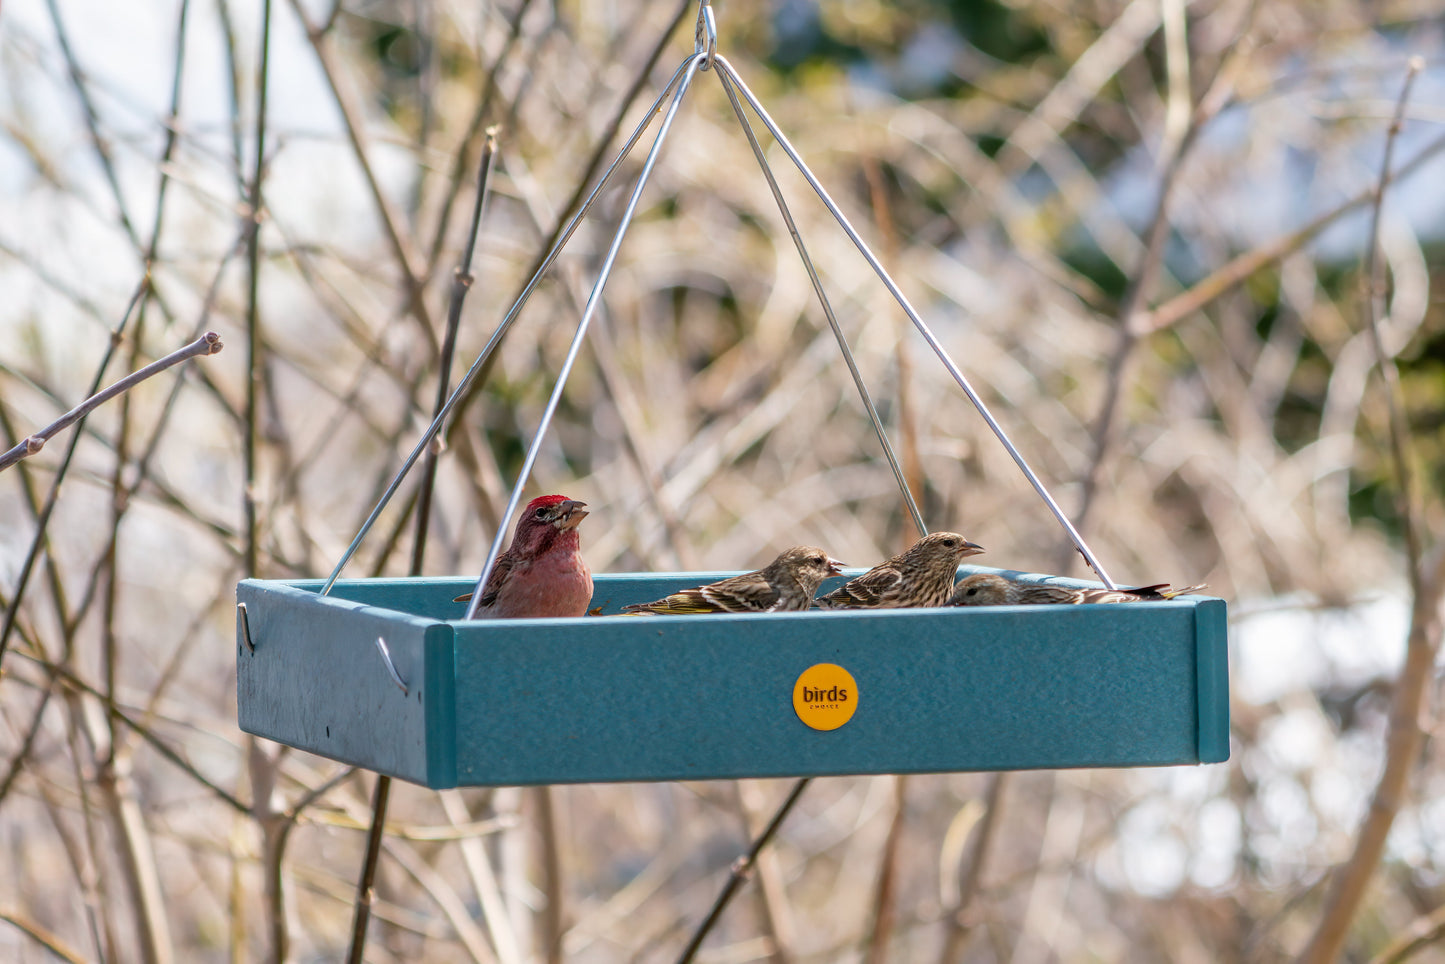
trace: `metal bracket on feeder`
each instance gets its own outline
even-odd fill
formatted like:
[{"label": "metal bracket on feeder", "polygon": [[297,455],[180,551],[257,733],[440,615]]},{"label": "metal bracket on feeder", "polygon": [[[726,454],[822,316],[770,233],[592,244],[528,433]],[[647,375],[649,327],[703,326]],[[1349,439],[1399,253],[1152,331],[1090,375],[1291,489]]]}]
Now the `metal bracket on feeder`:
[{"label": "metal bracket on feeder", "polygon": [[384,662],[387,671],[391,679],[401,690],[404,696],[409,694],[408,686],[399,674],[392,660],[387,644],[382,636],[376,636],[376,645]]},{"label": "metal bracket on feeder", "polygon": [[250,653],[254,654],[256,648],[251,635],[247,607],[246,603],[240,602],[237,607],[242,637],[244,643]]}]

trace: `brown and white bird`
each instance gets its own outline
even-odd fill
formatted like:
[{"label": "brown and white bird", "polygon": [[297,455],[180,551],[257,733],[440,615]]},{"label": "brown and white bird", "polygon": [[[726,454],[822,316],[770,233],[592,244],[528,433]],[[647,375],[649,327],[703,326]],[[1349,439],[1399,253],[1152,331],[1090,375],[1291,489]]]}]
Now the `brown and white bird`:
[{"label": "brown and white bird", "polygon": [[1017,582],[994,574],[977,574],[965,578],[958,583],[948,602],[949,606],[968,606],[1113,603],[1167,600],[1204,590],[1208,586],[1200,584],[1172,590],[1167,583],[1135,588],[1110,590],[1102,588],[1083,589]]},{"label": "brown and white bird", "polygon": [[[580,542],[577,526],[589,513],[584,510],[585,503],[557,495],[545,495],[532,500],[520,516],[511,544],[498,558],[486,584],[476,616],[482,618],[582,617],[586,614],[593,590],[590,572],[580,553]],[[472,593],[456,597],[456,601],[469,601]]]},{"label": "brown and white bird", "polygon": [[902,553],[848,582],[838,589],[816,600],[815,606],[826,609],[916,607],[941,606],[950,597],[960,559],[985,551],[982,547],[953,532],[937,532],[927,536]]},{"label": "brown and white bird", "polygon": [[843,565],[816,546],[795,546],[783,552],[766,567],[699,587],[682,590],[654,602],[624,606],[623,612],[638,614],[760,613],[804,610],[808,608],[817,589],[825,579],[840,572]]}]

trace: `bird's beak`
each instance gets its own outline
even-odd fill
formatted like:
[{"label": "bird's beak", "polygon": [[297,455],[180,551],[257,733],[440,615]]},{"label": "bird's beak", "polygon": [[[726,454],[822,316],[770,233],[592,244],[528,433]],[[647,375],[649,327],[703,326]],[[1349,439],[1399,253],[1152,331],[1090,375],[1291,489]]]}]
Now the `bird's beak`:
[{"label": "bird's beak", "polygon": [[576,528],[589,513],[581,508],[587,503],[574,500],[570,500],[564,504],[565,510],[554,524],[558,529],[563,531]]},{"label": "bird's beak", "polygon": [[961,555],[965,556],[982,553],[986,551],[983,547],[972,542],[964,541],[964,550]]},{"label": "bird's beak", "polygon": [[847,565],[833,558],[829,557],[827,561],[828,571],[833,575],[841,574],[842,571]]}]

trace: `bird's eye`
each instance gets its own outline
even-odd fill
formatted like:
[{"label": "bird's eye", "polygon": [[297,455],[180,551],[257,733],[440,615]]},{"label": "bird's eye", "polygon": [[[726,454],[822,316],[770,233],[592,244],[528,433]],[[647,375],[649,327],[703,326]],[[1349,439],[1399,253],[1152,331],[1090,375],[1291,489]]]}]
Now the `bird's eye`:
[{"label": "bird's eye", "polygon": [[953,548],[957,547],[958,543],[956,539],[949,538],[949,539],[944,540],[944,545],[949,548]]},{"label": "bird's eye", "polygon": [[541,520],[547,518],[547,509],[544,507],[539,507],[534,514],[535,518]]},{"label": "bird's eye", "polygon": [[816,565],[820,565],[824,564],[825,560],[820,556],[815,555],[815,556],[810,557],[810,562]]},{"label": "bird's eye", "polygon": [[965,596],[973,596],[977,594],[980,587],[974,586],[968,588],[965,592]]}]

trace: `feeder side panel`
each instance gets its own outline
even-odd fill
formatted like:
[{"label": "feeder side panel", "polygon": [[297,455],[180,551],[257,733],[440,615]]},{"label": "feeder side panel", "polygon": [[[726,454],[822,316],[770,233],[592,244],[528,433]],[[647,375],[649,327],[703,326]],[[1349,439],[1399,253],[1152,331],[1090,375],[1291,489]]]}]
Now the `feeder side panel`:
[{"label": "feeder side panel", "polygon": [[[1194,603],[1175,602],[1133,606],[1023,607],[710,617],[647,617],[457,624],[458,782],[478,785],[1096,766],[1164,765],[1198,762],[1199,720]],[[859,691],[856,715],[836,731],[812,731],[795,714],[790,697],[800,673],[816,663],[837,663],[854,675]],[[597,599],[616,589],[600,577]]]},{"label": "feeder side panel", "polygon": [[1215,763],[1227,761],[1230,755],[1229,732],[1228,658],[1227,637],[1227,604],[1221,599],[1206,599],[1197,604],[1195,610],[1199,690],[1199,719],[1198,752],[1201,763]]},{"label": "feeder side panel", "polygon": [[[433,680],[426,671],[427,647],[450,649],[449,627],[397,613],[276,583],[245,580],[238,587],[238,601],[246,603],[253,653],[245,644],[238,624],[237,677],[238,720],[242,730],[337,760],[428,785],[427,721]],[[405,695],[388,673],[376,643],[378,637],[385,639],[395,669],[408,688]]]}]

